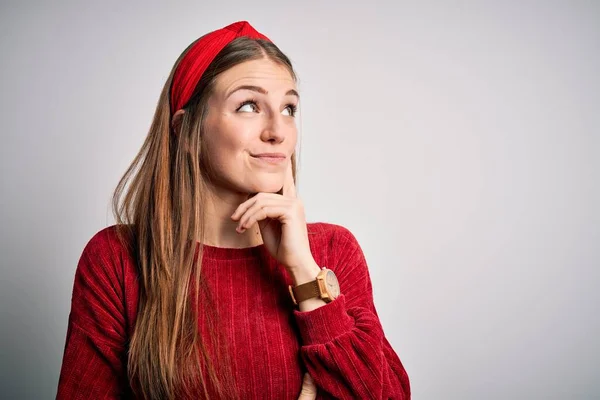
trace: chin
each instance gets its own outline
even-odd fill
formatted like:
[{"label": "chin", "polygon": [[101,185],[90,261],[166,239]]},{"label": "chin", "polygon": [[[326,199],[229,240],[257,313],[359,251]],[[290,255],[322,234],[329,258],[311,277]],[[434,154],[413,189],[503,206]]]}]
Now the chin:
[{"label": "chin", "polygon": [[268,182],[269,183],[265,182],[266,183],[258,183],[249,188],[250,193],[257,193],[261,192],[270,193],[275,193],[279,192],[282,188],[283,187],[283,183],[277,182],[272,182],[274,183]]}]

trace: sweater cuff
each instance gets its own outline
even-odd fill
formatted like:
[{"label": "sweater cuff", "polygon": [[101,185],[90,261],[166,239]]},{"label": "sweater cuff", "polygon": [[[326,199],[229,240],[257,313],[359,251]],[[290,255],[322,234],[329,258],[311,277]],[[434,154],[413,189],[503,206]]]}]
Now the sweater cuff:
[{"label": "sweater cuff", "polygon": [[320,307],[310,311],[303,312],[295,309],[294,313],[304,345],[308,345],[319,344],[328,342],[349,331],[354,327],[354,319],[347,313],[345,305],[345,297],[341,293],[336,299]]}]

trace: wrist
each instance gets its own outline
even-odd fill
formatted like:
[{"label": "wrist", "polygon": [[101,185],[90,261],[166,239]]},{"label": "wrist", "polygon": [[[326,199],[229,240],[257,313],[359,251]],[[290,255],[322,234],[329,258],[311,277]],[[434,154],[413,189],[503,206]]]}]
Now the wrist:
[{"label": "wrist", "polygon": [[305,264],[301,267],[295,268],[292,270],[290,270],[290,274],[293,281],[293,285],[296,286],[315,280],[321,269],[315,261],[311,260]]}]

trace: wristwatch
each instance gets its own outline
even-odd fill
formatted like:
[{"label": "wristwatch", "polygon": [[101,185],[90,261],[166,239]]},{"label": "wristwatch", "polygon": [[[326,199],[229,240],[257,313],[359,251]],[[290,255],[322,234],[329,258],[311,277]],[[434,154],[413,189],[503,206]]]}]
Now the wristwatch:
[{"label": "wristwatch", "polygon": [[325,267],[321,267],[321,270],[315,280],[296,286],[289,285],[289,291],[292,299],[295,305],[307,299],[314,298],[320,298],[327,303],[331,302],[339,296],[340,292],[339,284],[335,273],[331,270]]}]

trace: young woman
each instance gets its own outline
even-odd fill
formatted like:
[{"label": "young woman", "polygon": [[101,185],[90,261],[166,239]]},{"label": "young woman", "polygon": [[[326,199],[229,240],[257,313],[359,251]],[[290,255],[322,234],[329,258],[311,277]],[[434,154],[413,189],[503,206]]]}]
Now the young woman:
[{"label": "young woman", "polygon": [[67,399],[139,398],[156,399],[217,398],[280,399],[305,398],[410,399],[410,387],[405,369],[384,335],[373,301],[371,281],[364,255],[352,232],[342,226],[325,223],[306,223],[302,202],[296,195],[295,178],[297,131],[295,117],[299,99],[294,71],[288,58],[267,38],[246,22],[237,22],[197,39],[179,57],[163,89],[148,136],[140,151],[115,191],[113,203],[117,224],[103,229],[91,238],[82,253],[76,272],[64,355],[57,397]]}]

